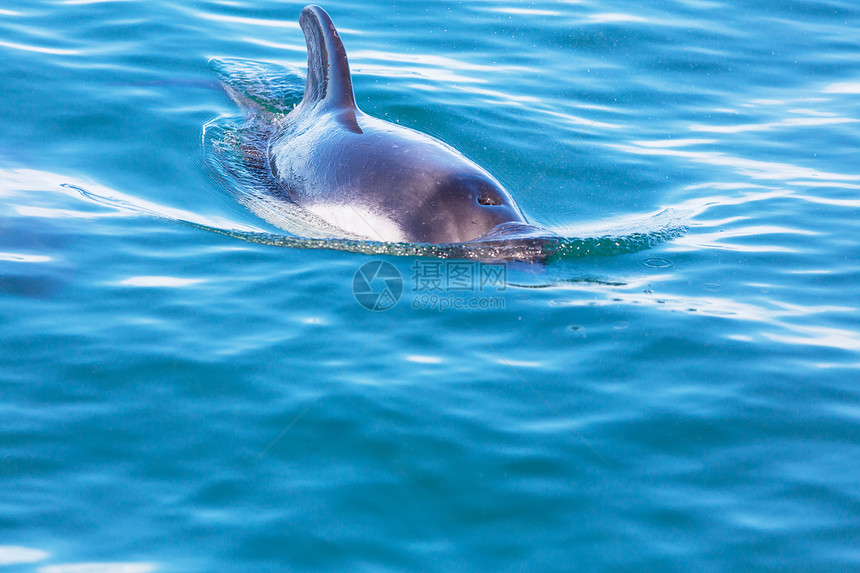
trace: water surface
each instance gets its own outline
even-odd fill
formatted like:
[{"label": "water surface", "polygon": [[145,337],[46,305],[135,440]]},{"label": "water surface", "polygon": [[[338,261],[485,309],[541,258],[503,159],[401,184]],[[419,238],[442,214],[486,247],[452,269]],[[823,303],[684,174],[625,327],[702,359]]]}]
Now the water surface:
[{"label": "water surface", "polygon": [[[430,289],[427,263],[464,263],[431,254],[304,248],[247,208],[207,168],[202,126],[238,114],[211,71],[210,60],[235,58],[303,69],[306,55],[295,2],[7,0],[0,14],[0,341],[0,566],[14,572],[100,572],[341,570],[686,571],[857,569],[860,517],[858,372],[860,368],[858,172],[860,74],[858,9],[839,1],[695,2],[334,2],[327,5],[350,56],[358,105],[366,112],[431,134],[463,151],[504,183],[530,218],[567,236],[600,239],[647,227],[660,212],[683,213],[686,231],[636,249],[599,249],[537,265],[507,265],[503,281],[464,290],[457,282]],[[391,263],[403,280],[401,299],[388,311],[367,311],[353,296],[356,272],[367,262]]]}]

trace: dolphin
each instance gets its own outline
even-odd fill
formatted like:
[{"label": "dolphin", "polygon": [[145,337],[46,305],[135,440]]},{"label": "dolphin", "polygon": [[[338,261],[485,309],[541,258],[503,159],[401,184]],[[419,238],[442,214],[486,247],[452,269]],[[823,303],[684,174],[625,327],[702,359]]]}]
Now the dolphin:
[{"label": "dolphin", "polygon": [[501,184],[485,170],[450,146],[426,134],[367,115],[356,106],[351,76],[345,49],[330,17],[321,7],[311,5],[302,10],[299,21],[307,44],[308,64],[304,93],[301,102],[287,114],[280,116],[270,133],[267,149],[268,166],[279,188],[278,194],[347,234],[376,241],[439,244],[464,243],[498,235],[500,229],[539,229],[529,224],[521,210]]}]

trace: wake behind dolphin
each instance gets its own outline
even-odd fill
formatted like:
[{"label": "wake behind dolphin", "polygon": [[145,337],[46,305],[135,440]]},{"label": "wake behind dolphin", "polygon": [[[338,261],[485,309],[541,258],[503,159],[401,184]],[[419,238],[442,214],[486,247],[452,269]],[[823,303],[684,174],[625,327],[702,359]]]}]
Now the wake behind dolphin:
[{"label": "wake behind dolphin", "polygon": [[[308,51],[308,72],[301,101],[293,107],[298,91],[287,70],[278,78],[263,64],[232,60],[212,62],[228,93],[247,114],[241,126],[219,122],[207,125],[203,134],[210,168],[245,205],[266,221],[297,236],[284,241],[364,252],[492,259],[541,260],[559,253],[582,249],[581,239],[569,239],[530,223],[505,188],[486,171],[453,148],[425,134],[369,116],[357,109],[345,49],[327,12],[316,6],[307,6],[299,16]],[[669,232],[665,223],[652,235],[639,233],[627,240],[602,236],[594,246],[611,242],[623,250],[639,250],[683,232],[683,225]]]}]

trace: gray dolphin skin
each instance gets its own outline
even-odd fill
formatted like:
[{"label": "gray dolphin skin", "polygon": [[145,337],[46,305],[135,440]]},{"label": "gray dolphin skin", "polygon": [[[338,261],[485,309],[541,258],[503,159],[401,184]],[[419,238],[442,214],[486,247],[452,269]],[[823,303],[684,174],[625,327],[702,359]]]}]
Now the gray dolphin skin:
[{"label": "gray dolphin skin", "polygon": [[306,39],[308,58],[307,77],[303,99],[275,128],[268,145],[268,161],[274,177],[290,200],[330,224],[355,236],[378,241],[443,244],[470,242],[509,226],[530,228],[524,215],[508,193],[489,173],[451,147],[425,134],[369,116],[357,108],[345,49],[329,15],[319,6],[308,6],[301,12],[300,23]]}]

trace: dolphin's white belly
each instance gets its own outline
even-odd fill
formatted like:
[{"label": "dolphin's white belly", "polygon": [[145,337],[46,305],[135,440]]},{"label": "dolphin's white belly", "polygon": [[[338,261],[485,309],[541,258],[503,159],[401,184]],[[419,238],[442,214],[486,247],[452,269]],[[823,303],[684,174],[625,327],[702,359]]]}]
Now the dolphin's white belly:
[{"label": "dolphin's white belly", "polygon": [[393,219],[361,205],[355,205],[317,202],[302,206],[307,210],[328,223],[351,234],[372,240],[387,242],[408,242],[407,236]]}]

